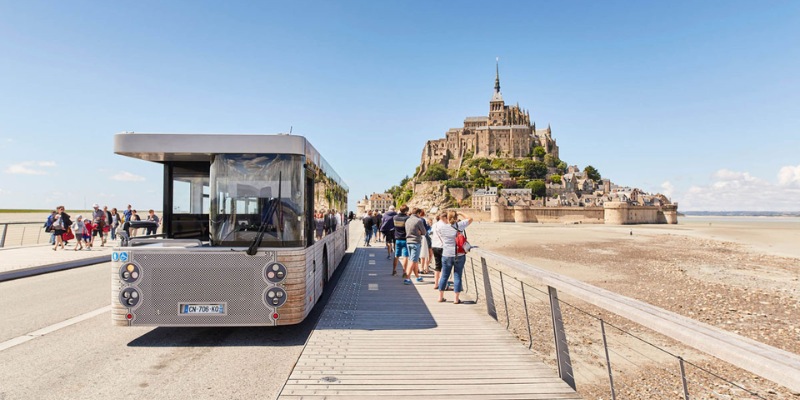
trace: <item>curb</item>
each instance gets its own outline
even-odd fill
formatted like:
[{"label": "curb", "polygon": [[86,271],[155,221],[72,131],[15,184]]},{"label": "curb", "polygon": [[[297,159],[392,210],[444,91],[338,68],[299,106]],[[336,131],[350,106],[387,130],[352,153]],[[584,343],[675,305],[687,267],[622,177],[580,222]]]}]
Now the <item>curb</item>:
[{"label": "curb", "polygon": [[33,267],[24,268],[12,271],[4,272],[0,273],[0,282],[2,282],[53,272],[88,266],[111,261],[111,255],[105,255],[84,259]]}]

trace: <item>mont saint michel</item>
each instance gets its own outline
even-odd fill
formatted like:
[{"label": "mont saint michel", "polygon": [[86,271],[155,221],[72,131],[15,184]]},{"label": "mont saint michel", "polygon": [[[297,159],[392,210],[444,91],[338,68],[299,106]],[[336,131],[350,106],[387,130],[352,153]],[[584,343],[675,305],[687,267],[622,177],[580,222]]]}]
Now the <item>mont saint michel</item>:
[{"label": "mont saint michel", "polygon": [[595,167],[588,165],[582,169],[560,159],[558,146],[551,127],[538,128],[529,111],[518,104],[507,105],[501,91],[499,65],[496,65],[494,84],[487,115],[466,117],[461,127],[448,129],[444,138],[429,140],[424,144],[419,165],[413,177],[390,189],[385,193],[375,193],[359,202],[359,212],[381,208],[389,199],[398,204],[406,203],[427,209],[446,207],[470,208],[492,222],[559,222],[627,224],[677,223],[677,205],[664,195],[647,193],[638,188],[618,185],[603,177]]}]

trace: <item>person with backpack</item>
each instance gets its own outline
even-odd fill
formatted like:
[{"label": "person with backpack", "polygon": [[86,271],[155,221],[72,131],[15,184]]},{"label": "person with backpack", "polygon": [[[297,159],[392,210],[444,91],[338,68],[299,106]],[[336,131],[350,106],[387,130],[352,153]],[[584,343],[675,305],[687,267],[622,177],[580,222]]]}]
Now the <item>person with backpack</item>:
[{"label": "person with backpack", "polygon": [[[380,231],[383,233],[386,245],[387,253],[387,260],[391,257],[394,252],[394,223],[393,219],[397,214],[393,205],[389,207],[389,211],[383,215],[382,220],[380,227]],[[392,275],[396,275],[396,260],[393,266],[393,271]]]},{"label": "person with backpack", "polygon": [[[447,282],[452,271],[454,278],[454,293],[455,297],[454,304],[461,304],[459,296],[463,289],[462,281],[463,271],[466,259],[466,252],[461,245],[465,240],[458,240],[458,236],[465,237],[464,231],[467,226],[472,223],[473,219],[465,214],[452,210],[447,212],[446,225],[439,225],[436,231],[442,243],[442,271],[441,278],[437,285],[439,289],[439,302],[445,302],[444,293],[447,287]],[[459,215],[465,218],[459,220]]]},{"label": "person with backpack", "polygon": [[53,231],[52,226],[54,219],[57,214],[57,211],[53,210],[49,216],[48,217],[44,225],[45,232],[46,232],[50,233],[50,237],[49,242],[50,245],[55,245],[56,241],[55,235]]}]

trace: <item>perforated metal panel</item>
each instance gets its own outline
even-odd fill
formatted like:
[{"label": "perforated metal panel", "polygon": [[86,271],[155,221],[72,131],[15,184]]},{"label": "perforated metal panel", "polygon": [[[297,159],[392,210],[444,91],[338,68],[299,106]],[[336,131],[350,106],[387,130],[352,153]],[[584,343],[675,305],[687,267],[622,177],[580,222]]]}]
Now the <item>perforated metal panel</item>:
[{"label": "perforated metal panel", "polygon": [[[241,253],[222,252],[187,252],[171,253],[165,252],[131,251],[131,260],[136,262],[141,268],[142,277],[138,283],[132,286],[138,288],[141,294],[141,301],[133,311],[132,325],[185,326],[199,326],[275,325],[272,315],[275,309],[265,306],[262,296],[267,287],[278,286],[270,283],[262,276],[263,266],[276,260],[273,252],[252,256]],[[180,303],[227,303],[226,315],[187,315],[178,313]]]}]

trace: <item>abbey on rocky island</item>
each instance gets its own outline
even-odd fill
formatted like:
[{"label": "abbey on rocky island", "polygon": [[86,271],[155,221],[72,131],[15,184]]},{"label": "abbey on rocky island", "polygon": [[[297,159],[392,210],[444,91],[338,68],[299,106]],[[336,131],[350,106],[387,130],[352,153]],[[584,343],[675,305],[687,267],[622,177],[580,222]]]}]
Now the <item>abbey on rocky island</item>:
[{"label": "abbey on rocky island", "polygon": [[425,172],[431,165],[440,164],[449,169],[459,169],[466,154],[471,153],[473,157],[496,158],[530,158],[534,147],[541,146],[549,154],[558,159],[558,147],[552,136],[550,126],[545,129],[537,129],[535,123],[532,123],[530,113],[518,105],[506,105],[500,91],[499,64],[496,69],[494,92],[489,103],[489,116],[466,117],[462,128],[449,128],[444,139],[427,141],[422,152],[420,174]]}]

